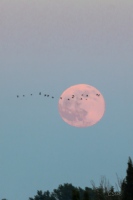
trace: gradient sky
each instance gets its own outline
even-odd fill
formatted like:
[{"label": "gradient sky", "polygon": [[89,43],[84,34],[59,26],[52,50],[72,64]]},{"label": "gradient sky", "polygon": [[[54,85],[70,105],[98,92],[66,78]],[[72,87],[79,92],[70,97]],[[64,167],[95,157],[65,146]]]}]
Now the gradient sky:
[{"label": "gradient sky", "polygon": [[[93,180],[98,187],[102,175],[105,176],[113,186],[117,181],[116,172],[121,179],[126,176],[127,163],[129,155],[133,160],[133,128],[132,124],[133,114],[133,92],[132,92],[133,80],[133,0],[127,0],[55,0],[1,0],[0,3],[0,112],[0,199],[5,198],[9,200],[27,200],[35,195],[38,190],[52,190],[60,184],[71,183],[75,186],[85,187],[86,186],[91,187],[90,181]],[[106,104],[106,111],[102,120],[94,126],[86,128],[77,128],[67,125],[60,117],[58,110],[58,99],[61,93],[67,88],[73,85],[82,83],[89,84],[95,87],[103,94]],[[55,99],[44,99],[44,97],[38,95],[40,91],[55,96]],[[17,93],[21,96],[25,93],[26,97],[16,98]],[[28,94],[33,93],[32,97]]]}]

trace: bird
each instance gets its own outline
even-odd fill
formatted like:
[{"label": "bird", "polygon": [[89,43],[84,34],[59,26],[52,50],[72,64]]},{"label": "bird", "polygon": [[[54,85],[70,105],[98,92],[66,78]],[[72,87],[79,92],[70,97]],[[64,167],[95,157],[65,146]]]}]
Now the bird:
[{"label": "bird", "polygon": [[49,97],[49,95],[46,96]]},{"label": "bird", "polygon": [[62,99],[62,97],[59,98]]},{"label": "bird", "polygon": [[100,94],[95,94],[98,96],[100,96]]},{"label": "bird", "polygon": [[41,92],[38,94],[41,95]]},{"label": "bird", "polygon": [[85,96],[88,97],[88,95]]},{"label": "bird", "polygon": [[43,95],[46,96],[46,94]]},{"label": "bird", "polygon": [[53,95],[52,98],[54,98]]},{"label": "bird", "polygon": [[25,95],[22,96],[25,97]]},{"label": "bird", "polygon": [[84,94],[80,95],[83,96],[83,95]]},{"label": "bird", "polygon": [[32,97],[32,94],[31,95]]},{"label": "bird", "polygon": [[82,101],[82,98],[81,99]]},{"label": "bird", "polygon": [[70,100],[69,98],[68,100]]},{"label": "bird", "polygon": [[17,95],[17,99],[19,96],[20,95]]}]

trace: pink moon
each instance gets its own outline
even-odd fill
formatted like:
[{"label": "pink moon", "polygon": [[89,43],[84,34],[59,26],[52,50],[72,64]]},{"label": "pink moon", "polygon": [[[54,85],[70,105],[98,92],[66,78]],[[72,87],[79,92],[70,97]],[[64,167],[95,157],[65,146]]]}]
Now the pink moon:
[{"label": "pink moon", "polygon": [[103,96],[99,90],[94,87],[90,85],[84,84],[77,84],[79,85],[75,85],[68,88],[61,94],[58,104],[58,108],[61,118],[68,124],[72,126],[79,127],[86,127],[91,126],[95,124],[100,121],[104,114],[105,110],[105,102]]}]

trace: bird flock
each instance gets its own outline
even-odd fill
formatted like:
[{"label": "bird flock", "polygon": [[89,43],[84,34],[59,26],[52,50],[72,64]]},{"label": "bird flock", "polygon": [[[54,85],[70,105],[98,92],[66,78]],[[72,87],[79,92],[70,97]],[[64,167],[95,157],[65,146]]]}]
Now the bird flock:
[{"label": "bird flock", "polygon": [[[83,100],[84,96],[86,99],[87,101],[87,97],[90,95],[86,94],[88,95],[81,94],[81,96],[80,100]],[[50,95],[48,94],[44,94],[44,97],[50,97]],[[75,95],[72,95],[71,98],[74,99]],[[97,94],[95,95],[99,97],[100,95],[101,94]],[[40,93],[39,91],[39,95],[42,95],[41,91]],[[18,98],[21,96],[17,95],[17,99]],[[51,96],[52,99],[54,99],[54,96]],[[22,95],[22,97],[25,97],[25,95]],[[64,98],[62,97],[61,95],[60,99]],[[31,97],[33,94],[30,94]],[[70,100],[70,98],[66,99],[69,100]]]},{"label": "bird flock", "polygon": [[[45,97],[49,97],[51,95],[47,94],[44,94]],[[39,91],[39,95],[42,95],[41,91],[40,93]],[[17,95],[17,98],[21,97],[19,96],[21,95]],[[33,96],[33,94],[30,94],[30,96]],[[25,95],[22,95],[22,97],[25,97]],[[54,96],[51,96],[51,98],[54,98]]]},{"label": "bird flock", "polygon": [[[87,101],[87,97],[90,95],[87,95],[81,94],[82,98],[81,96],[80,100],[83,100],[83,96],[84,98],[85,96]],[[76,96],[74,95],[73,94],[71,98],[74,98]],[[96,94],[96,96],[100,96],[100,94]],[[70,100],[70,98],[66,99],[69,100]],[[59,98],[62,99],[62,97]]]}]

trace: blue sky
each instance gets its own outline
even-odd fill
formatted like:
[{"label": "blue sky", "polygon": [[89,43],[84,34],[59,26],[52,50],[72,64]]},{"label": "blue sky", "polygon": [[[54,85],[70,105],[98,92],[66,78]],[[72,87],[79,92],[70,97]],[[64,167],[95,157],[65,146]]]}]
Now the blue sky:
[{"label": "blue sky", "polygon": [[[133,14],[132,10],[133,4],[132,0],[105,0],[85,0],[81,1],[73,0],[58,0],[54,1],[44,0],[33,1],[27,0],[1,0],[0,5],[0,116],[0,199],[5,198],[12,200],[23,200],[34,196],[37,190],[52,190],[60,184],[67,183],[71,183],[76,186],[84,187],[86,186],[91,187],[90,181],[93,180],[98,186],[100,181],[101,176],[105,176],[114,186],[117,181],[116,172],[120,178],[124,178],[126,174],[127,163],[129,155],[133,159],[133,147],[132,143],[133,139],[132,126],[133,108],[132,104],[133,100],[133,96],[132,89],[133,81],[132,77],[133,73],[133,28],[132,24],[133,18]],[[58,98],[65,89],[73,85],[81,83],[89,84],[99,89],[105,98],[106,106],[106,111],[102,120],[94,126],[82,129],[77,128],[67,125],[60,117],[58,110]],[[38,95],[40,91],[55,96],[55,99],[46,99]],[[25,98],[16,98],[17,93],[21,96],[25,94]],[[33,93],[32,97],[29,95]]]}]

